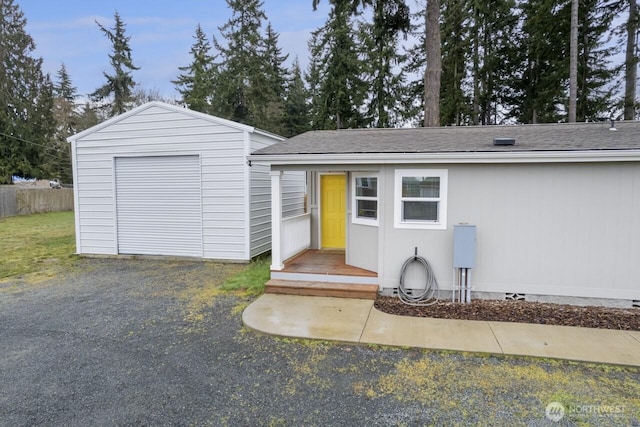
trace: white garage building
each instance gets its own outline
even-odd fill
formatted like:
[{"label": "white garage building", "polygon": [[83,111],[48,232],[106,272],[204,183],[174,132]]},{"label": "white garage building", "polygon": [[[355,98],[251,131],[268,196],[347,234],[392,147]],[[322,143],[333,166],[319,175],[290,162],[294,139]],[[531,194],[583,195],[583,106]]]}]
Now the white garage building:
[{"label": "white garage building", "polygon": [[[270,167],[261,165],[250,166],[245,159],[248,153],[280,141],[284,138],[248,126],[160,102],[150,102],[71,137],[75,196],[76,253],[88,255],[151,255],[180,256],[233,261],[246,261],[269,250],[271,241]],[[283,181],[283,215],[291,217],[304,213],[305,173],[290,172]]]}]

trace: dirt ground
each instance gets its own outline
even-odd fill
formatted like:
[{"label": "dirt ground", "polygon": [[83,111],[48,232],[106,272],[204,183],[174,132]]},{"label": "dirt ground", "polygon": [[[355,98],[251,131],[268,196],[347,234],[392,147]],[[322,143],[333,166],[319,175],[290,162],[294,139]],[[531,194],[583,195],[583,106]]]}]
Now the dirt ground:
[{"label": "dirt ground", "polygon": [[[196,262],[80,259],[64,273],[52,277],[26,276],[0,281],[0,426],[50,425],[55,426],[118,425],[304,426],[380,426],[623,425],[640,426],[640,369],[554,360],[334,343],[272,337],[251,332],[242,326],[241,312],[252,300],[243,294],[223,292],[217,286],[243,266]],[[559,424],[545,417],[545,409],[554,402],[561,402],[567,410]]]},{"label": "dirt ground", "polygon": [[640,331],[640,308],[623,309],[596,306],[584,307],[569,305],[519,301],[474,300],[467,304],[463,304],[446,301],[439,301],[429,306],[412,306],[405,304],[397,298],[389,297],[379,297],[375,303],[375,307],[379,310],[387,313],[406,316],[443,318],[448,319],[476,320],[514,322],[569,326]]}]

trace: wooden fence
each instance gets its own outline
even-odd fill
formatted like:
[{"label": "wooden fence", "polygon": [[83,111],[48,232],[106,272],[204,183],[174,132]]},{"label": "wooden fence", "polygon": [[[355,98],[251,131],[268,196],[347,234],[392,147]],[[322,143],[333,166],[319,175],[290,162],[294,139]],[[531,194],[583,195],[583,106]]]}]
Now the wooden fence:
[{"label": "wooden fence", "polygon": [[66,211],[73,210],[74,205],[73,194],[73,189],[65,188],[60,189],[44,188],[29,188],[14,186],[0,186],[0,218],[4,217],[56,211]]}]

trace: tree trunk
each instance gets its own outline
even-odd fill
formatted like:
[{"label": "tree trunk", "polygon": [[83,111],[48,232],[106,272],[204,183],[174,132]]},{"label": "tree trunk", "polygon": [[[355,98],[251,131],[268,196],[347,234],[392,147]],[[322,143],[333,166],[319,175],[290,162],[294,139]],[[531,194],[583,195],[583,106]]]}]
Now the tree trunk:
[{"label": "tree trunk", "polygon": [[570,60],[569,83],[569,95],[568,122],[576,122],[577,90],[577,72],[578,50],[578,0],[571,0],[571,16],[570,39]]},{"label": "tree trunk", "polygon": [[476,6],[474,4],[474,24],[473,59],[473,103],[472,108],[473,114],[472,121],[473,125],[479,125],[479,112],[480,110],[479,105],[480,101],[479,84],[480,75],[479,56],[479,37],[480,33],[478,28],[479,26],[479,14]]},{"label": "tree trunk", "polygon": [[635,116],[635,103],[636,87],[637,65],[637,58],[635,53],[636,45],[637,21],[637,7],[636,0],[629,0],[629,16],[626,28],[627,30],[627,42],[625,64],[625,86],[624,109],[624,120],[633,120]]},{"label": "tree trunk", "polygon": [[440,125],[440,111],[439,104],[440,100],[441,62],[441,43],[439,23],[440,7],[440,0],[428,0],[426,7],[426,39],[425,43],[427,58],[427,65],[425,75],[425,104],[424,127],[434,127]]},{"label": "tree trunk", "polygon": [[[492,105],[492,100],[494,93],[494,63],[492,47],[493,47],[492,40],[491,26],[485,24],[483,30],[483,56],[482,61],[484,70],[482,74],[482,89],[484,101],[483,106],[482,104],[481,124],[486,125],[497,123],[497,103]],[[492,111],[494,116],[492,120]]]}]

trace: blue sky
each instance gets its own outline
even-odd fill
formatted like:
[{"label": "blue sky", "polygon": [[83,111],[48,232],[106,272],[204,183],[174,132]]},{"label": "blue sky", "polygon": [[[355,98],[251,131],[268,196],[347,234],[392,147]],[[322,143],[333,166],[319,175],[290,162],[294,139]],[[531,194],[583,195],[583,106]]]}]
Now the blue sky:
[{"label": "blue sky", "polygon": [[[87,95],[104,83],[103,71],[110,72],[108,57],[111,47],[109,42],[96,25],[96,20],[106,27],[112,28],[114,11],[118,11],[126,25],[133,53],[134,64],[142,69],[134,72],[134,79],[146,89],[157,89],[166,97],[177,97],[171,80],[176,78],[179,66],[188,65],[191,61],[189,50],[193,43],[196,26],[199,22],[211,41],[212,34],[219,38],[218,28],[226,22],[232,14],[224,0],[50,0],[15,0],[27,19],[27,30],[37,45],[35,55],[44,58],[44,72],[50,72],[53,78],[63,61],[80,95]],[[291,61],[297,54],[303,67],[308,63],[307,43],[310,33],[324,23],[328,14],[328,0],[322,1],[317,11],[312,11],[312,0],[264,0],[265,12],[275,31],[280,33],[280,45],[285,53],[289,53]]]}]

